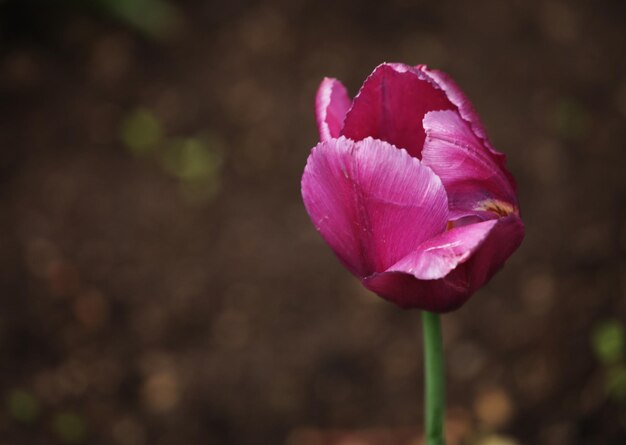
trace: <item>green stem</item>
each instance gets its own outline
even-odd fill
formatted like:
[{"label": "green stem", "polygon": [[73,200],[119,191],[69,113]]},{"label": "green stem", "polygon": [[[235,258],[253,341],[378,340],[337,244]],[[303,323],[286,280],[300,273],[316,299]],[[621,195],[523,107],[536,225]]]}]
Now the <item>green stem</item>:
[{"label": "green stem", "polygon": [[445,392],[445,377],[444,373],[442,339],[440,318],[438,314],[425,311],[422,311],[423,337],[424,341],[425,395],[425,429],[426,445],[445,445],[444,432]]}]

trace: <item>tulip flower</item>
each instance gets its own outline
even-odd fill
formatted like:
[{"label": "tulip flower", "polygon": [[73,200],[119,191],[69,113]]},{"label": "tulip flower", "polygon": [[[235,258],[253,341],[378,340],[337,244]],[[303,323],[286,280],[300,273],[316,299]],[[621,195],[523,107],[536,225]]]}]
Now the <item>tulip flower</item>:
[{"label": "tulip flower", "polygon": [[417,308],[435,312],[446,312],[458,308],[479,288],[484,285],[518,247],[524,235],[524,227],[520,218],[515,184],[505,165],[505,157],[493,148],[472,105],[456,84],[444,73],[421,66],[413,67],[400,64],[381,64],[367,79],[354,99],[350,99],[344,86],[336,79],[325,78],[317,92],[316,111],[321,142],[312,150],[302,180],[302,194],[305,206],[316,228],[346,268],[370,290],[404,308]]},{"label": "tulip flower", "polygon": [[344,86],[337,79],[325,78],[318,89],[315,105],[320,141],[310,154],[302,179],[302,196],[307,211],[317,230],[345,267],[373,292],[403,308],[423,309],[426,397],[426,444],[443,445],[444,387],[440,320],[438,314],[459,308],[478,289],[485,284],[519,246],[524,236],[514,180],[506,168],[504,155],[494,149],[474,108],[463,92],[445,73],[425,67],[383,63],[366,80],[355,98],[351,100]]}]

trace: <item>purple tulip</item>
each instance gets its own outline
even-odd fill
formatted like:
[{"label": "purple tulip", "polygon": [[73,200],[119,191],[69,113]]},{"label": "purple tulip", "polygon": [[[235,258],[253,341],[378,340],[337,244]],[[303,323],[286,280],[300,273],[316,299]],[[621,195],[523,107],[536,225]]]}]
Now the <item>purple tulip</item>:
[{"label": "purple tulip", "polygon": [[505,156],[492,147],[476,112],[466,96],[446,74],[421,65],[416,67],[386,63],[377,67],[366,80],[354,100],[350,99],[344,86],[336,79],[324,78],[316,96],[316,113],[321,142],[312,149],[302,179],[302,197],[312,222],[346,268],[361,280],[366,288],[404,308],[417,308],[434,312],[445,312],[458,308],[479,288],[484,285],[518,247],[524,236],[524,227],[520,218],[515,183],[505,166]]}]

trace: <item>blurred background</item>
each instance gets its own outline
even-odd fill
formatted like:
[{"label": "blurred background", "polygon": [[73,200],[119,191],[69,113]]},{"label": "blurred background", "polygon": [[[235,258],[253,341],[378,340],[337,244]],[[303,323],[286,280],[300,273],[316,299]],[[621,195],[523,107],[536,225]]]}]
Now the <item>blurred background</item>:
[{"label": "blurred background", "polygon": [[323,75],[340,78],[354,95],[367,75],[382,61],[420,62],[449,72],[473,100],[496,147],[508,155],[510,169],[518,179],[527,240],[502,271],[462,309],[444,317],[448,379],[448,445],[609,445],[626,443],[626,148],[626,57],[626,3],[619,1],[324,1],[285,0],[249,1],[84,0],[47,2],[3,0],[0,7],[0,444],[156,444],[421,445],[422,366],[419,312],[401,310],[367,292],[340,265],[313,228],[301,204],[299,181],[309,150],[317,141],[313,110],[314,93]]}]

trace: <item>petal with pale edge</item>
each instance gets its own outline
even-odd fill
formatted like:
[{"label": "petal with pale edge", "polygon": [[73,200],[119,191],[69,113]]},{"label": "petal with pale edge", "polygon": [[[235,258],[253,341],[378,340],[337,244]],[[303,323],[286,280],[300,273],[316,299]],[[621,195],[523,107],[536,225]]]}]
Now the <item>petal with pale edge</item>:
[{"label": "petal with pale edge", "polygon": [[[447,74],[439,70],[430,69],[424,65],[418,65],[415,68],[430,77],[446,94],[448,98],[457,108],[462,118],[468,122],[471,126],[472,130],[477,137],[480,138],[483,144],[489,151],[500,167],[505,168],[506,156],[493,148],[490,142],[483,124],[473,105],[469,99],[454,80]],[[515,189],[516,186],[513,177],[505,169],[505,173]]]},{"label": "petal with pale edge", "polygon": [[426,135],[422,156],[423,164],[430,166],[442,180],[448,194],[450,209],[453,214],[466,211],[491,211],[501,216],[517,211],[517,200],[514,188],[505,172],[482,145],[481,141],[473,132],[468,123],[454,110],[428,112],[423,123]]},{"label": "petal with pale edge", "polygon": [[430,69],[424,65],[419,65],[414,67],[430,77],[433,81],[439,85],[446,94],[451,102],[456,106],[463,119],[469,122],[475,134],[485,142],[491,148],[484,126],[481,121],[478,114],[470,101],[462,90],[450,76],[439,70]]},{"label": "petal with pale edge", "polygon": [[349,97],[346,89],[342,83],[336,79],[330,78],[324,78],[318,89],[315,101],[316,117],[321,142],[322,141],[339,137],[346,114],[352,103]]},{"label": "petal with pale edge", "polygon": [[384,271],[414,250],[423,242],[444,231],[448,217],[448,204],[445,190],[439,178],[416,158],[388,143],[370,138],[357,142],[344,138],[338,138],[319,143],[311,152],[302,179],[302,193],[305,206],[316,228],[345,266],[354,274],[361,278]]},{"label": "petal with pale edge", "polygon": [[459,264],[467,260],[483,241],[498,221],[494,219],[449,230],[424,242],[419,248],[402,259],[387,270],[389,272],[404,272],[409,273],[419,279],[426,280],[440,279],[445,276]]},{"label": "petal with pale edge", "polygon": [[353,140],[359,140],[370,137],[386,141],[400,148],[405,148],[411,156],[420,158],[425,135],[422,125],[422,119],[427,112],[435,110],[455,109],[454,105],[450,102],[445,94],[430,78],[420,71],[406,65],[398,64],[382,64],[377,67],[365,81],[346,116],[343,129],[341,134]]},{"label": "petal with pale edge", "polygon": [[[426,242],[413,253],[401,260],[384,273],[378,273],[364,279],[363,284],[372,291],[404,308],[416,308],[436,312],[448,312],[461,306],[478,289],[485,284],[519,246],[524,236],[524,227],[520,219],[514,214],[497,220],[487,221],[454,229]],[[422,277],[434,277],[429,280]]]}]

